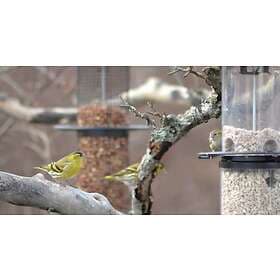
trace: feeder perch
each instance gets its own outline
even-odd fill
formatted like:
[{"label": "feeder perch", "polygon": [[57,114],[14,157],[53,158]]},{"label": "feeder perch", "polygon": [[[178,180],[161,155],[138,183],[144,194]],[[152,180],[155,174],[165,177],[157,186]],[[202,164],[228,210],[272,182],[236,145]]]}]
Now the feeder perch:
[{"label": "feeder perch", "polygon": [[105,176],[116,172],[128,166],[129,162],[128,147],[129,131],[134,131],[147,129],[147,126],[135,125],[127,125],[126,116],[126,112],[119,108],[108,104],[108,100],[115,98],[122,93],[129,89],[129,67],[103,67],[78,67],[78,84],[77,103],[79,108],[77,120],[79,124],[69,125],[57,125],[55,128],[64,132],[71,131],[76,131],[78,136],[80,150],[85,153],[86,159],[86,166],[80,173],[77,178],[76,184],[84,190],[88,192],[98,192],[103,194],[109,199],[113,206],[122,211],[129,211],[131,198],[126,186],[121,183],[115,182],[110,182],[104,179]]},{"label": "feeder perch", "polygon": [[199,159],[210,159],[216,157],[221,157],[220,163],[221,171],[221,214],[280,214],[280,105],[280,67],[256,66],[241,66],[239,67],[223,67],[222,74],[222,151],[209,153],[199,153]]}]

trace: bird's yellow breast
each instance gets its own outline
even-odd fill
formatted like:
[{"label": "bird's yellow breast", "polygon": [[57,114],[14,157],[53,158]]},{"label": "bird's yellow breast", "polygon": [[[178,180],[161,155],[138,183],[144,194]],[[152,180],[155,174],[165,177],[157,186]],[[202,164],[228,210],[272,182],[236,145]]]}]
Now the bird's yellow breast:
[{"label": "bird's yellow breast", "polygon": [[63,169],[63,170],[64,171],[59,174],[57,174],[57,178],[63,179],[66,180],[71,178],[77,175],[82,167],[83,167],[84,163],[84,159],[81,157],[80,157],[73,159],[71,162],[66,164]]}]

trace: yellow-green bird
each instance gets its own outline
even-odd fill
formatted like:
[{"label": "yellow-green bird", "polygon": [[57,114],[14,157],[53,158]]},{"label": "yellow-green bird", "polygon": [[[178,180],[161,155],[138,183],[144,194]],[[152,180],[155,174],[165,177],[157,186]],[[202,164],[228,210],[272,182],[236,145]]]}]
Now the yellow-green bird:
[{"label": "yellow-green bird", "polygon": [[212,152],[222,151],[222,131],[220,129],[216,129],[216,130],[211,131],[209,135],[209,147]]},{"label": "yellow-green bird", "polygon": [[67,180],[72,178],[78,174],[83,166],[84,166],[85,158],[83,153],[78,151],[74,152],[73,152],[59,160],[43,166],[33,168],[38,169],[48,173],[52,178],[56,179]]},{"label": "yellow-green bird", "polygon": [[[138,171],[139,163],[135,163],[120,171],[111,175],[103,177],[105,178],[105,179],[113,181],[117,181],[121,182],[129,187],[136,187],[137,185],[138,175],[139,169]],[[164,169],[164,165],[161,163],[157,163],[156,166],[156,175],[157,175]]]}]

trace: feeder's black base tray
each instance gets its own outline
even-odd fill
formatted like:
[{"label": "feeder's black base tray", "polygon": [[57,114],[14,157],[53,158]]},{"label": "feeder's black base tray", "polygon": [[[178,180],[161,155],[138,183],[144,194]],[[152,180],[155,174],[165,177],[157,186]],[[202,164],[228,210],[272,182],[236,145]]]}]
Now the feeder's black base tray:
[{"label": "feeder's black base tray", "polygon": [[150,129],[150,128],[144,125],[134,125],[115,127],[83,127],[76,125],[57,125],[53,127],[58,130],[67,131],[74,131],[78,132],[79,135],[84,136],[92,136],[96,137],[97,136],[118,137],[127,137],[129,131],[137,131]]},{"label": "feeder's black base tray", "polygon": [[280,153],[273,153],[251,152],[243,152],[245,153],[237,152],[208,152],[204,153],[199,153],[198,155],[199,159],[211,159],[217,157],[221,157],[221,160],[219,164],[220,168],[225,168],[248,169],[273,169],[280,168]]}]

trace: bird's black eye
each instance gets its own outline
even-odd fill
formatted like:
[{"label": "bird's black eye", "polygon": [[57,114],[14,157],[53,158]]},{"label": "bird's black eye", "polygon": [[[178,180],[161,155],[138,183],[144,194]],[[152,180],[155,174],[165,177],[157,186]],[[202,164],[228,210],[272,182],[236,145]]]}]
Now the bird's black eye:
[{"label": "bird's black eye", "polygon": [[81,152],[76,152],[75,154],[80,156],[81,158],[83,155],[83,153]]}]

